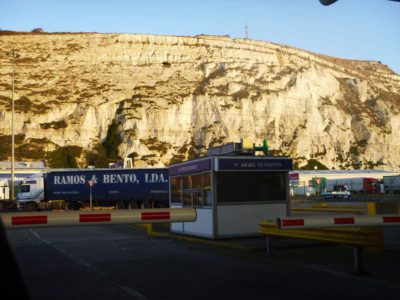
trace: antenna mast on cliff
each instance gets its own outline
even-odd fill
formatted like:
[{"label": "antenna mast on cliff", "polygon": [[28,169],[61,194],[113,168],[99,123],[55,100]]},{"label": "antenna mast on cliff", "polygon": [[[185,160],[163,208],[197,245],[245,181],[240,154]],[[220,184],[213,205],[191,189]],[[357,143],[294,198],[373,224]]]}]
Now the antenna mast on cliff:
[{"label": "antenna mast on cliff", "polygon": [[20,55],[15,51],[17,50],[11,50],[10,52],[6,53],[8,56],[12,58],[12,89],[11,110],[12,110],[11,117],[11,200],[15,202],[15,172],[14,168],[15,152],[15,144],[14,123],[14,118],[15,112],[14,105],[14,101],[15,79],[15,71],[16,59],[20,57]]},{"label": "antenna mast on cliff", "polygon": [[248,25],[246,22],[245,29],[245,39],[248,39]]}]

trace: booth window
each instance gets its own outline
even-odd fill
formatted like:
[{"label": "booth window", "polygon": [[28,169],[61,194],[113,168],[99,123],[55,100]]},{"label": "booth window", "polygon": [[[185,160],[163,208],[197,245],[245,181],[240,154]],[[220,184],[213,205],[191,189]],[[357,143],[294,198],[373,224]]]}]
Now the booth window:
[{"label": "booth window", "polygon": [[192,194],[193,206],[197,207],[201,207],[202,205],[202,195],[201,190],[195,190],[197,191],[193,191]]},{"label": "booth window", "polygon": [[205,173],[203,173],[203,197],[204,201],[203,205],[206,206],[211,206],[212,204],[212,198],[211,179],[211,173],[209,172]]},{"label": "booth window", "polygon": [[182,177],[172,177],[170,181],[171,191],[171,203],[182,203]]},{"label": "booth window", "polygon": [[186,190],[191,189],[192,185],[192,179],[191,181],[192,177],[189,175],[185,176],[182,177],[183,183],[183,189]]},{"label": "booth window", "polygon": [[197,174],[195,175],[191,175],[192,181],[192,189],[195,190],[200,190],[201,192],[202,184],[202,178],[201,174]]},{"label": "booth window", "polygon": [[287,173],[283,172],[271,172],[267,173],[263,172],[221,172],[217,174],[217,195],[219,203],[234,202],[263,202],[286,201],[286,181]]},{"label": "booth window", "polygon": [[189,206],[193,206],[191,191],[189,191],[185,190],[183,193],[183,206],[187,207]]},{"label": "booth window", "polygon": [[202,206],[202,197],[201,193],[202,183],[202,178],[201,174],[191,174],[193,175],[189,175],[183,176],[183,206],[193,206],[197,207]]},{"label": "booth window", "polygon": [[211,176],[210,172],[205,173],[201,173],[181,176],[171,178],[171,203],[182,203],[184,207],[197,207],[212,206]]}]

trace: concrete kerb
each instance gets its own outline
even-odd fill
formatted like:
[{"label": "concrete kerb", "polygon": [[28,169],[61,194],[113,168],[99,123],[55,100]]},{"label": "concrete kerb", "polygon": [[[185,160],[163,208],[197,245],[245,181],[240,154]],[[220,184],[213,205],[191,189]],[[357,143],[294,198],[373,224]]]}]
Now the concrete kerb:
[{"label": "concrete kerb", "polygon": [[[235,241],[230,242],[226,242],[210,240],[194,237],[185,236],[168,232],[164,232],[154,231],[151,224],[135,224],[134,226],[141,229],[146,230],[148,236],[162,238],[167,238],[179,240],[184,241],[188,243],[200,244],[212,247],[244,252],[260,252],[260,247],[254,247],[236,244],[235,245]],[[341,274],[342,275],[365,275],[370,274],[364,270],[361,252],[359,248],[353,248],[353,255],[354,271]],[[312,267],[312,269],[316,269],[320,271],[331,273],[336,273],[334,270],[328,269]],[[265,251],[265,239],[262,239],[263,235],[260,235],[260,241],[263,242],[263,251]],[[324,243],[324,245],[333,246],[337,246],[337,244]],[[288,261],[285,259],[285,263],[293,264],[293,262]],[[290,245],[289,248],[293,248]],[[277,258],[275,256],[274,260]],[[285,248],[288,246],[284,246]]]},{"label": "concrete kerb", "polygon": [[150,236],[164,238],[170,238],[187,242],[201,244],[209,246],[228,249],[233,250],[245,251],[247,252],[252,251],[256,251],[258,248],[242,245],[220,241],[211,240],[203,238],[198,237],[194,237],[176,234],[169,232],[164,232],[154,231],[152,224],[134,224],[132,226],[146,230],[147,234]]}]

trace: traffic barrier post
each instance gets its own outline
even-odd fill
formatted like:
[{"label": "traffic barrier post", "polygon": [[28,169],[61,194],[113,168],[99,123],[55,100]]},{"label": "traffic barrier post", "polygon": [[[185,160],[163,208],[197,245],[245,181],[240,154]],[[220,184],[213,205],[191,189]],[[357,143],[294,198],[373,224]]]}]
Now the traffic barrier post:
[{"label": "traffic barrier post", "polygon": [[338,215],[336,216],[322,216],[290,217],[277,218],[277,224],[280,229],[304,229],[308,228],[351,227],[389,226],[400,225],[400,215],[396,214],[397,215],[367,215],[355,216],[357,215],[349,216]]},{"label": "traffic barrier post", "polygon": [[260,222],[260,234],[266,236],[266,253],[271,255],[272,251],[271,236],[280,236],[325,242],[334,244],[345,245],[353,247],[354,268],[356,274],[361,274],[365,273],[362,258],[362,249],[365,248],[374,251],[378,251],[383,249],[383,239],[382,228],[376,226],[362,228],[358,227],[342,228],[307,228],[301,229],[297,226],[296,229],[287,229],[283,230],[278,225],[280,221],[268,221],[264,220]]}]

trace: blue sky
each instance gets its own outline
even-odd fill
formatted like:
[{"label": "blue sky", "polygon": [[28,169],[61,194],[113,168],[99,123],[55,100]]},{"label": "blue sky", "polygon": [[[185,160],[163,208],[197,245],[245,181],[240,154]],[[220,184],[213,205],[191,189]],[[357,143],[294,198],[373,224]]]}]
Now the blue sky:
[{"label": "blue sky", "polygon": [[288,45],[331,56],[354,59],[381,61],[400,74],[400,3],[384,0],[341,0],[330,6],[322,6],[318,0],[196,0],[89,0],[0,0],[0,28],[5,30],[29,31],[38,26],[49,32],[72,32],[131,33],[192,36],[202,33],[206,34],[229,35],[234,38],[245,36],[245,27],[247,23],[249,38]]}]

